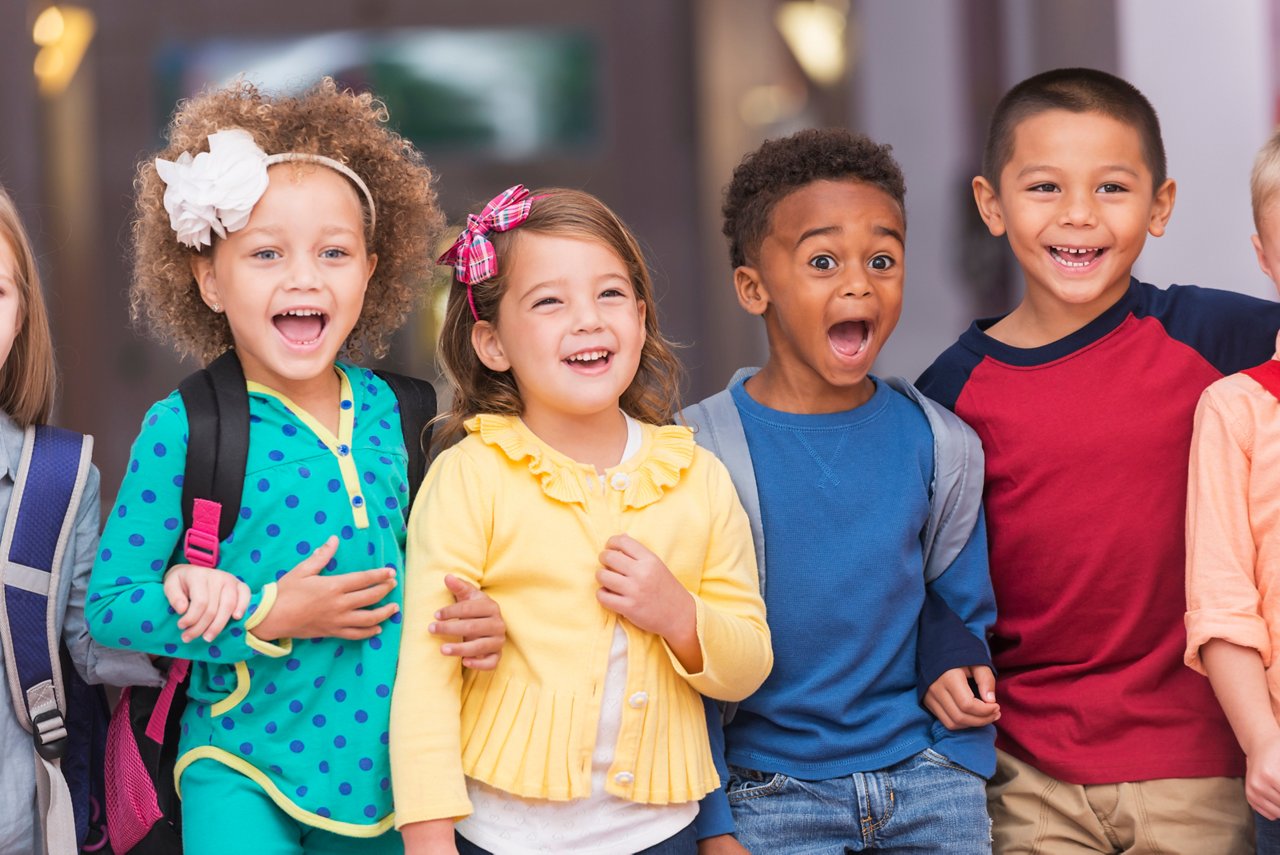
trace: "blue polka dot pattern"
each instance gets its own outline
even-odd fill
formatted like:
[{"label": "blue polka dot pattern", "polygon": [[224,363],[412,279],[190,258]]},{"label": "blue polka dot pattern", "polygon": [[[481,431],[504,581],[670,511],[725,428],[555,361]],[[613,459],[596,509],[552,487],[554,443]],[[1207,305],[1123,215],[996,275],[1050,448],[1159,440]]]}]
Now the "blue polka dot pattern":
[{"label": "blue polka dot pattern", "polygon": [[[276,657],[253,645],[244,625],[261,601],[265,586],[279,578],[330,536],[338,535],[339,550],[324,572],[345,574],[379,566],[403,566],[406,478],[404,449],[394,398],[373,375],[341,365],[352,382],[347,408],[359,414],[350,437],[319,439],[313,424],[291,412],[277,396],[250,391],[251,438],[244,496],[234,536],[223,543],[220,563],[240,576],[254,593],[248,613],[211,643],[198,639],[184,644],[160,588],[165,569],[181,560],[181,489],[187,430],[185,410],[176,392],[147,413],[98,554],[87,610],[91,621],[134,650],[193,659],[190,700],[182,720],[181,753],[205,745],[257,767],[275,783],[279,795],[306,815],[369,826],[390,814],[389,760],[385,743],[401,622],[385,622],[381,636],[366,641],[325,638],[292,640],[292,651]],[[246,694],[229,710],[213,716],[211,707],[244,688],[235,664],[244,662],[251,672]],[[346,461],[355,463],[355,482],[345,483],[334,446],[346,445]],[[352,509],[359,503],[378,512],[361,528]],[[402,603],[400,586],[384,602]]]}]

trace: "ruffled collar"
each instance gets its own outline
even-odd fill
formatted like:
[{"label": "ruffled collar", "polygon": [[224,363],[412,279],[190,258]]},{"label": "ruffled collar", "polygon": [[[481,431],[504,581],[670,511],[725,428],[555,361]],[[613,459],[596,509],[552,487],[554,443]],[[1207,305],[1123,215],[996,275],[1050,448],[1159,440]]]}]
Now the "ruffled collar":
[{"label": "ruffled collar", "polygon": [[[518,417],[492,414],[481,414],[465,422],[466,430],[484,443],[499,450],[513,462],[526,464],[546,495],[563,503],[587,505],[587,481],[598,477],[594,467],[575,461],[545,444]],[[691,465],[696,447],[692,433],[686,426],[644,426],[644,438],[637,454],[605,472],[605,484],[622,491],[624,505],[631,508],[642,508],[658,500],[664,492],[678,483],[684,471]]]}]

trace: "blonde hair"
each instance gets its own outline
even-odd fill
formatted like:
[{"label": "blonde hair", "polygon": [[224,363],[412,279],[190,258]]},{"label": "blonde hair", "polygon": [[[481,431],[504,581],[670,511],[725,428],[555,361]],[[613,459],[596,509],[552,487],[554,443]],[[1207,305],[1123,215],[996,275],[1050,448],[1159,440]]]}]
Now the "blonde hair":
[{"label": "blonde hair", "polygon": [[[341,90],[328,77],[298,96],[269,96],[243,80],[180,103],[168,129],[168,145],[156,155],[174,161],[182,153],[207,151],[209,134],[237,127],[248,132],[266,153],[300,152],[323,155],[346,165],[364,180],[376,205],[376,227],[367,238],[367,250],[379,259],[367,289],[361,316],[339,354],[349,359],[361,360],[366,350],[379,357],[385,355],[390,337],[423,295],[431,269],[431,252],[443,224],[429,170],[412,144],[389,129],[386,107],[370,94]],[[156,172],[154,156],[140,162],[135,181],[135,217],[132,225],[133,273],[130,291],[131,318],[157,338],[170,342],[182,354],[209,361],[233,344],[226,315],[216,314],[203,303],[189,263],[197,252],[178,242],[163,204],[165,185]]]},{"label": "blonde hair", "polygon": [[15,259],[14,273],[19,301],[16,335],[9,354],[0,368],[0,408],[22,427],[47,422],[50,418],[54,401],[56,378],[51,333],[37,265],[29,238],[10,194],[0,185],[0,235],[8,244]]},{"label": "blonde hair", "polygon": [[[671,424],[679,404],[682,369],[674,354],[674,345],[661,336],[650,273],[636,239],[622,222],[600,199],[582,191],[555,188],[536,191],[529,216],[518,228],[487,236],[494,246],[498,264],[497,276],[471,286],[478,318],[495,323],[500,299],[505,291],[515,247],[522,232],[578,238],[600,243],[615,253],[627,269],[637,299],[646,305],[646,338],[635,377],[620,399],[620,408],[636,419],[653,424]],[[482,413],[520,415],[524,409],[512,372],[496,372],[483,365],[474,351],[470,335],[475,322],[467,294],[467,287],[454,276],[439,342],[438,358],[454,394],[450,409],[439,416],[435,444],[442,447],[461,433],[464,420]]]},{"label": "blonde hair", "polygon": [[1261,222],[1264,210],[1280,188],[1280,129],[1277,129],[1257,154],[1251,173],[1250,183],[1252,208],[1255,228],[1261,229]]}]

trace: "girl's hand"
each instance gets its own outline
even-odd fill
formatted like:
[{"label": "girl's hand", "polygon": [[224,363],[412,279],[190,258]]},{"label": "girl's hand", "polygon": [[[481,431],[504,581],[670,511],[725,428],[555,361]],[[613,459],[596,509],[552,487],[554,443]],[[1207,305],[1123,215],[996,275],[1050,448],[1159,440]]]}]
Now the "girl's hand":
[{"label": "girl's hand", "polygon": [[599,558],[603,566],[597,573],[597,580],[601,586],[596,598],[602,605],[625,618],[640,629],[662,636],[686,670],[693,674],[702,671],[701,651],[696,632],[696,606],[692,596],[675,577],[658,556],[628,535],[622,534],[610,538]]},{"label": "girl's hand", "polygon": [[[947,670],[930,686],[923,701],[924,705],[949,731],[982,726],[995,722],[1000,716],[1000,710],[995,698],[995,679],[992,670],[985,666],[966,666]],[[977,685],[980,697],[976,697],[970,685],[970,680]]]},{"label": "girl's hand", "polygon": [[404,826],[401,830],[406,855],[458,855],[455,839],[454,823],[450,820],[444,819],[411,823]]},{"label": "girl's hand", "polygon": [[226,626],[228,620],[242,618],[248,606],[251,592],[247,585],[226,571],[187,564],[178,564],[169,569],[164,578],[163,589],[170,606],[179,614],[178,627],[183,630],[181,638],[185,644],[200,636],[207,642],[212,642]]},{"label": "girl's hand", "polygon": [[338,539],[332,537],[280,579],[275,603],[268,614],[251,632],[258,638],[268,642],[283,638],[336,637],[347,639],[366,639],[381,632],[380,624],[399,610],[398,604],[389,603],[377,608],[368,608],[383,599],[396,585],[394,568],[379,568],[330,576],[319,575],[337,551]]},{"label": "girl's hand", "polygon": [[450,574],[445,576],[445,585],[455,597],[455,603],[435,613],[436,621],[429,624],[429,631],[433,634],[461,637],[461,642],[447,643],[441,646],[441,654],[461,657],[463,665],[474,670],[492,670],[496,668],[505,640],[506,627],[498,603],[468,582]]}]

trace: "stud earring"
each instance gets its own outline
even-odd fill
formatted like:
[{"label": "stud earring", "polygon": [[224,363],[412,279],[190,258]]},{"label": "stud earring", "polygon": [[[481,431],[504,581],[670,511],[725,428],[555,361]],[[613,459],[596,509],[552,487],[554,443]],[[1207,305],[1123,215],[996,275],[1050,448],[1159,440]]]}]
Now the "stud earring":
[{"label": "stud earring", "polygon": [[216,314],[221,314],[223,310],[221,304],[215,302],[210,307]]}]

